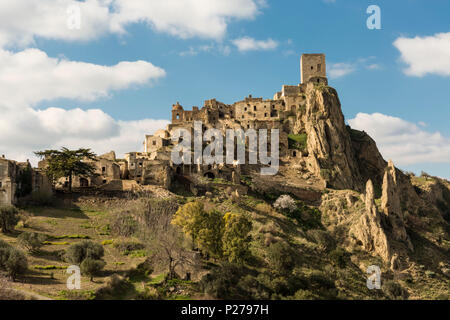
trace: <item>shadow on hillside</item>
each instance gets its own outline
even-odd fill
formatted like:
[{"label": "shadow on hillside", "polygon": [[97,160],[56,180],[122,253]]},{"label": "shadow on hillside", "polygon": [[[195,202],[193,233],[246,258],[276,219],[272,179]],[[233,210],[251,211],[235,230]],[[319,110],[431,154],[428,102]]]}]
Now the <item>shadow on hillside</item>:
[{"label": "shadow on hillside", "polygon": [[30,207],[26,208],[27,211],[38,217],[61,218],[87,219],[89,218],[80,208],[72,206],[72,207],[59,207]]},{"label": "shadow on hillside", "polygon": [[61,284],[62,282],[56,279],[49,278],[49,274],[35,271],[34,270],[30,270],[24,278],[23,277],[21,283],[32,285],[52,285]]}]

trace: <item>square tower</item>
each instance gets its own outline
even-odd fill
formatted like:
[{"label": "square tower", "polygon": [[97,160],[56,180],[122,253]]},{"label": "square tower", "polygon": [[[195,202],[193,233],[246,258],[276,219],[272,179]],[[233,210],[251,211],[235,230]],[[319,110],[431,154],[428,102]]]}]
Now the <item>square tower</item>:
[{"label": "square tower", "polygon": [[311,81],[319,82],[327,82],[326,75],[326,63],[325,54],[302,54],[300,63],[301,67],[301,84]]}]

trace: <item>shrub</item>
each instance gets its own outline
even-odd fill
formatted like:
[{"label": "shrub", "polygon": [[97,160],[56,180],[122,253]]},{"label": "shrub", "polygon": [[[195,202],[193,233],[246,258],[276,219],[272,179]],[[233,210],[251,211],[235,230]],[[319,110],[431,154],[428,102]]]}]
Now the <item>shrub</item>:
[{"label": "shrub", "polygon": [[220,299],[248,299],[248,295],[238,284],[241,278],[247,274],[246,269],[236,264],[226,263],[215,269],[210,273],[204,276],[200,282],[200,288],[206,293]]},{"label": "shrub", "polygon": [[315,229],[311,230],[307,230],[307,236],[309,240],[319,245],[320,249],[327,251],[332,250],[335,246],[335,241],[326,231]]},{"label": "shrub", "polygon": [[89,258],[95,260],[100,260],[104,255],[104,250],[103,246],[97,243],[90,241],[85,240],[79,243],[74,244],[69,247],[66,252],[66,257],[68,262],[79,265],[86,259]]},{"label": "shrub", "polygon": [[0,269],[5,270],[12,279],[14,281],[18,275],[24,274],[28,268],[28,263],[25,255],[20,251],[6,244],[6,246],[4,242],[0,248]]},{"label": "shrub", "polygon": [[13,229],[19,221],[19,218],[18,211],[15,207],[11,206],[2,206],[4,207],[0,207],[0,227],[3,233],[5,233],[13,230]]},{"label": "shrub", "polygon": [[93,281],[93,277],[99,273],[104,267],[106,264],[103,260],[99,260],[90,258],[85,258],[87,259],[84,259],[80,266],[81,272],[86,275],[90,276],[90,281]]},{"label": "shrub", "polygon": [[30,252],[35,252],[42,247],[44,243],[42,243],[46,240],[46,236],[43,234],[36,233],[32,232],[24,232],[19,235],[18,240],[19,245],[21,246]]},{"label": "shrub", "polygon": [[382,289],[383,292],[389,299],[394,300],[398,300],[407,299],[409,295],[407,291],[399,284],[391,280],[390,280],[383,282]]},{"label": "shrub", "polygon": [[114,241],[113,246],[115,248],[125,255],[130,252],[132,251],[141,250],[145,248],[145,247],[142,243],[135,241]]},{"label": "shrub", "polygon": [[294,212],[297,208],[297,207],[296,203],[294,199],[288,195],[282,195],[276,200],[273,206],[275,207],[273,208],[280,210],[284,212],[288,212],[290,213]]},{"label": "shrub", "polygon": [[271,268],[277,273],[282,274],[287,274],[291,273],[295,265],[294,253],[291,247],[287,244],[283,242],[276,242],[278,243],[271,244],[268,249],[268,257]]},{"label": "shrub", "polygon": [[336,265],[340,268],[342,269],[346,267],[348,259],[346,251],[341,248],[338,248],[330,252],[330,258],[333,262]]},{"label": "shrub", "polygon": [[136,233],[138,229],[138,223],[130,212],[122,212],[115,214],[112,219],[110,226],[110,230],[114,235],[118,236],[129,237]]}]

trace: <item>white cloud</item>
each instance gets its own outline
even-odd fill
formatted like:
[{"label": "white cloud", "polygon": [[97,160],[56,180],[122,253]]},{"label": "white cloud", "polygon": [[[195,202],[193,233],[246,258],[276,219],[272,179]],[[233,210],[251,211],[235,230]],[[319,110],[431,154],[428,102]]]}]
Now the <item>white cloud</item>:
[{"label": "white cloud", "polygon": [[2,116],[0,120],[0,153],[5,154],[8,158],[22,161],[29,159],[36,161],[33,151],[54,148],[58,149],[63,146],[71,148],[85,147],[90,148],[99,154],[105,153],[114,150],[119,157],[128,152],[144,150],[142,144],[145,134],[150,134],[159,129],[164,128],[169,122],[165,120],[146,119],[138,121],[117,121],[101,110],[95,109],[84,111],[80,109],[66,110],[58,108],[51,108],[43,110],[35,110],[31,108],[25,108],[19,112],[9,109],[0,109]]},{"label": "white cloud", "polygon": [[[74,41],[74,40],[85,41],[94,39],[108,31],[110,22],[111,15],[108,8],[109,0],[87,0],[83,2],[72,0],[15,0],[13,1],[0,1],[0,47],[11,45],[26,46],[33,43],[35,37],[40,37],[51,39]],[[68,22],[71,15],[67,10],[74,6],[80,8],[81,16],[81,29],[77,29],[69,28]]]},{"label": "white cloud", "polygon": [[331,63],[327,65],[327,69],[328,75],[330,79],[335,79],[343,77],[353,73],[361,69],[365,69],[370,71],[382,69],[379,64],[372,62],[377,58],[373,56],[365,58],[360,58],[356,60],[351,62],[347,62]]},{"label": "white cloud", "polygon": [[[221,39],[225,34],[229,23],[234,20],[251,19],[256,17],[264,5],[264,1],[250,0],[146,0],[87,0],[83,1],[69,0],[15,0],[13,1],[0,1],[0,47],[13,46],[25,47],[33,43],[36,37],[51,39],[73,41],[89,41],[107,33],[125,34],[127,25],[135,23],[145,23],[158,32],[164,32],[181,38],[202,37],[200,38]],[[79,8],[81,21],[80,28],[69,28],[69,24],[74,13],[67,10],[74,7]]]},{"label": "white cloud", "polygon": [[0,98],[2,104],[15,107],[26,106],[45,100],[61,98],[84,100],[94,100],[100,97],[107,96],[109,91],[125,89],[133,85],[142,85],[165,76],[164,70],[145,61],[127,62],[121,62],[113,66],[105,66],[48,57],[46,53],[37,49],[29,49],[16,53],[0,49]]},{"label": "white cloud", "polygon": [[329,64],[328,69],[328,75],[330,79],[334,79],[346,76],[347,75],[356,71],[356,67],[352,64],[348,63],[336,63],[332,64]]},{"label": "white cloud", "polygon": [[228,23],[234,19],[252,19],[256,17],[263,2],[252,0],[170,0],[149,0],[145,1],[139,0],[114,0],[116,12],[113,16],[112,23],[112,31],[123,32],[125,26],[129,23],[142,22],[147,22],[155,30],[183,38],[199,37],[208,38],[221,38],[225,35]]},{"label": "white cloud", "polygon": [[404,71],[406,75],[422,77],[427,74],[436,74],[442,76],[450,76],[450,32],[448,33],[439,33],[434,35],[434,36],[409,38],[401,37],[395,40],[394,45],[401,53],[401,60],[409,66]]},{"label": "white cloud", "polygon": [[92,101],[109,95],[114,91],[128,88],[134,85],[144,85],[164,76],[166,72],[146,61],[121,62],[113,66],[105,66],[48,57],[45,53],[37,49],[29,49],[16,53],[0,49],[0,152],[15,160],[36,159],[32,151],[65,146],[70,148],[88,147],[100,154],[114,149],[119,153],[141,150],[141,142],[145,134],[149,134],[167,124],[166,120],[117,121],[100,109],[85,110],[78,109],[66,110],[60,108],[34,109],[35,105],[40,102],[62,98]]},{"label": "white cloud", "polygon": [[392,159],[398,166],[424,163],[450,163],[450,139],[441,135],[439,132],[431,132],[425,131],[417,125],[397,117],[388,116],[380,113],[369,114],[363,113],[358,113],[354,119],[350,119],[348,122],[352,128],[366,131],[377,143],[383,156],[388,159]]},{"label": "white cloud", "polygon": [[245,37],[237,39],[236,39],[232,41],[234,45],[238,48],[239,51],[244,52],[248,51],[267,50],[272,50],[277,48],[278,46],[278,42],[277,42],[272,39],[262,40],[256,40],[250,37]]}]

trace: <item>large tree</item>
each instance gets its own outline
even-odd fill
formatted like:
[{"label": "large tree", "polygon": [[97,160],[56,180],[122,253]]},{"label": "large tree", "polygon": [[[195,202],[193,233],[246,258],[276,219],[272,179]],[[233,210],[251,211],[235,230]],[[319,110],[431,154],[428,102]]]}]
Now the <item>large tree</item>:
[{"label": "large tree", "polygon": [[69,190],[72,191],[72,180],[73,176],[94,176],[96,168],[92,163],[92,161],[97,161],[96,154],[89,149],[81,148],[77,150],[70,150],[64,147],[60,150],[48,150],[35,152],[36,155],[46,160],[47,162],[46,172],[50,179],[54,182],[60,178],[64,177],[68,178]]}]

